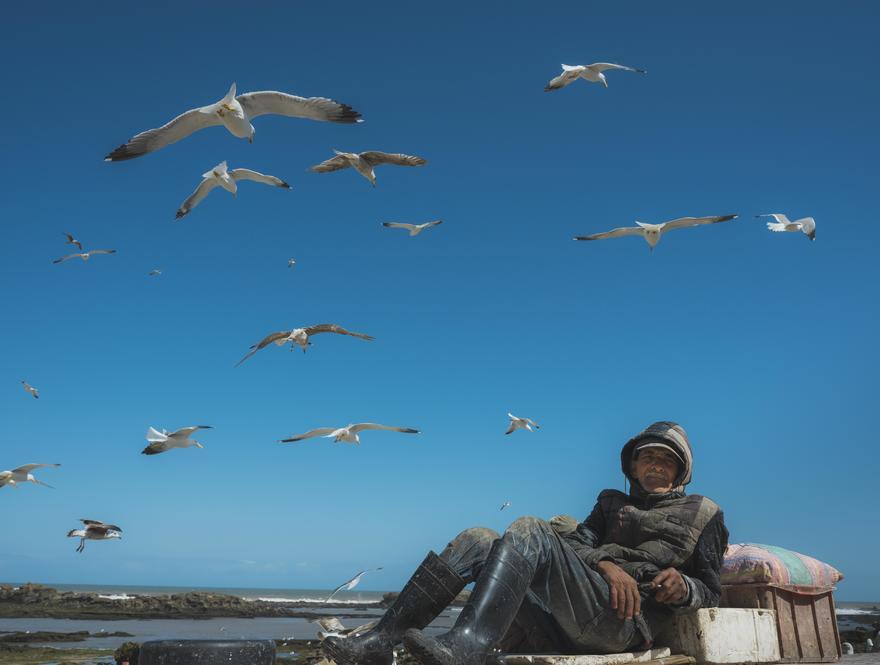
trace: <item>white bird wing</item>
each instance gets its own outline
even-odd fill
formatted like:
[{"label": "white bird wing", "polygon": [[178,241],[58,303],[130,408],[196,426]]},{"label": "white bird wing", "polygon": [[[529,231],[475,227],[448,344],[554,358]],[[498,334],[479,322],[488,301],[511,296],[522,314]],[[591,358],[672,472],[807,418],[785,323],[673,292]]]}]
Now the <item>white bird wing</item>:
[{"label": "white bird wing", "polygon": [[640,73],[646,73],[646,70],[612,63],[601,62],[588,65],[587,68],[596,72],[600,72],[608,70],[622,70]]},{"label": "white bird wing", "polygon": [[82,254],[78,253],[73,253],[54,260],[53,259],[53,264],[57,264],[62,263],[69,260],[73,258],[80,258]]},{"label": "white bird wing", "polygon": [[510,434],[517,429],[516,420],[512,419],[511,420],[509,427],[505,433],[505,435],[509,435]]},{"label": "white bird wing", "polygon": [[195,207],[219,184],[216,178],[204,178],[194,191],[181,205],[177,211],[175,218],[180,219],[190,212]]},{"label": "white bird wing", "polygon": [[540,425],[539,425],[533,420],[529,418],[524,418],[525,421],[534,427],[540,429]]},{"label": "white bird wing", "polygon": [[168,433],[168,438],[174,438],[180,440],[185,439],[192,435],[196,431],[202,429],[212,429],[212,426],[190,426],[186,427],[180,428],[179,429],[169,434]]},{"label": "white bird wing", "polygon": [[350,106],[331,99],[320,97],[313,97],[307,98],[276,91],[260,91],[242,94],[236,98],[250,119],[265,114],[272,114],[340,123],[351,123],[362,122],[360,113],[354,110]]},{"label": "white bird wing", "polygon": [[366,334],[357,332],[349,331],[336,324],[318,324],[304,329],[307,336],[309,336],[321,333],[332,333],[353,336],[370,341],[372,341],[376,338]]},{"label": "white bird wing", "polygon": [[34,470],[38,468],[51,467],[59,467],[61,464],[44,464],[32,463],[23,465],[12,470],[13,473],[29,473]]},{"label": "white bird wing", "polygon": [[711,224],[728,221],[735,219],[738,215],[723,215],[721,216],[689,217],[679,218],[665,222],[660,225],[660,232],[662,233],[671,230],[699,225]]},{"label": "white bird wing", "polygon": [[772,217],[775,221],[784,225],[787,225],[791,223],[787,216],[783,214],[775,213],[768,214],[761,214],[756,217]]},{"label": "white bird wing", "polygon": [[563,69],[562,73],[550,80],[543,90],[548,91],[558,90],[567,86],[576,80],[583,68],[579,66],[573,67],[566,65],[562,65]]},{"label": "white bird wing", "polygon": [[242,168],[238,168],[228,172],[234,180],[249,180],[287,189],[290,189],[290,185],[284,181],[274,176],[264,174],[248,169]]},{"label": "white bird wing", "polygon": [[383,164],[389,164],[405,166],[420,166],[426,164],[426,160],[420,157],[416,156],[399,153],[387,153],[379,151],[369,151],[360,153],[360,157],[368,162],[372,166]]},{"label": "white bird wing", "polygon": [[605,232],[594,234],[587,236],[579,236],[575,237],[575,240],[583,240],[588,241],[629,236],[643,236],[644,232],[643,228],[637,226],[635,227],[621,227]]},{"label": "white bird wing", "polygon": [[383,226],[389,228],[396,228],[405,229],[411,231],[415,229],[416,225],[408,223],[388,222],[383,222]]},{"label": "white bird wing", "polygon": [[351,432],[356,433],[365,430],[384,430],[395,431],[405,433],[420,433],[418,430],[411,428],[390,426],[373,423],[357,423],[348,428]]},{"label": "white bird wing", "polygon": [[293,442],[319,436],[324,436],[335,432],[337,428],[330,427],[328,428],[317,428],[289,438],[280,440],[281,443]]},{"label": "white bird wing", "polygon": [[272,333],[265,337],[258,343],[250,347],[251,350],[235,365],[236,367],[240,365],[255,354],[257,352],[275,341],[289,336],[292,331],[288,330],[289,331],[280,331]]},{"label": "white bird wing", "polygon": [[118,251],[114,249],[96,249],[94,250],[90,250],[86,253],[90,255],[114,254]]},{"label": "white bird wing", "polygon": [[122,529],[116,525],[104,523],[102,521],[86,519],[81,518],[80,521],[91,530],[95,530],[104,533],[108,531],[116,531],[122,534]]},{"label": "white bird wing", "polygon": [[350,167],[351,165],[347,158],[342,155],[338,155],[310,168],[311,171],[320,173],[336,171]]},{"label": "white bird wing", "polygon": [[160,149],[182,139],[203,128],[215,125],[221,125],[222,121],[217,114],[207,114],[196,108],[188,111],[178,116],[161,127],[139,133],[124,144],[119,146],[105,157],[105,161],[120,161],[135,158]]},{"label": "white bird wing", "polygon": [[150,426],[147,431],[145,439],[150,442],[164,442],[168,438],[167,435],[162,432],[157,431],[156,429]]},{"label": "white bird wing", "polygon": [[814,218],[810,217],[805,217],[796,221],[801,224],[801,228],[805,234],[809,235],[814,232],[816,228],[816,224]]},{"label": "white bird wing", "polygon": [[424,228],[428,228],[439,225],[443,223],[442,220],[435,220],[430,222],[429,222],[419,225],[420,227]]}]

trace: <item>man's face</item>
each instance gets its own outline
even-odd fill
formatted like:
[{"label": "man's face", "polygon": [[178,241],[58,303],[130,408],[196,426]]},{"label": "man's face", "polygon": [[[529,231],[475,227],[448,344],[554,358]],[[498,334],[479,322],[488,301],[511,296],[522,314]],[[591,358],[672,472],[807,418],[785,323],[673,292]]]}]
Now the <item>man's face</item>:
[{"label": "man's face", "polygon": [[631,468],[632,475],[637,480],[644,490],[650,493],[665,493],[671,491],[673,484],[678,473],[678,461],[671,451],[661,448],[645,448],[640,450],[636,459],[632,461]]}]

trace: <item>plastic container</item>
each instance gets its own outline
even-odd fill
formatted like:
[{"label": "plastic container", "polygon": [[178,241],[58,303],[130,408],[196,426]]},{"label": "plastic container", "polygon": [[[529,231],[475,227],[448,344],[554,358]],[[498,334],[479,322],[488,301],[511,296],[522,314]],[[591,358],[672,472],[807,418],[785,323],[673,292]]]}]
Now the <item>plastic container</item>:
[{"label": "plastic container", "polygon": [[732,663],[774,663],[780,660],[775,614],[772,610],[750,609],[708,608],[691,613],[676,616],[671,623],[656,639],[655,644],[659,646],[668,646],[674,654],[683,654],[694,657],[698,663],[709,665]]}]

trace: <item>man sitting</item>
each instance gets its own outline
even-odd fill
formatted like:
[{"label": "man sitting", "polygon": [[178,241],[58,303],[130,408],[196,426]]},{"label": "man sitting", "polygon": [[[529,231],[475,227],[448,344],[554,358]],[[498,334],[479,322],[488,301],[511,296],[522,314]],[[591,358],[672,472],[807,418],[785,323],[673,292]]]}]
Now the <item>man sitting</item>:
[{"label": "man sitting", "polygon": [[[708,498],[683,492],[692,475],[692,453],[685,430],[674,422],[656,422],[624,444],[621,454],[622,470],[632,483],[629,495],[613,489],[601,492],[589,517],[574,528],[564,528],[564,520],[525,517],[515,520],[502,536],[486,528],[469,528],[454,538],[439,556],[430,551],[376,627],[356,637],[325,639],[324,648],[337,665],[391,665],[393,645],[403,640],[407,650],[423,665],[482,665],[494,651],[585,653],[612,653],[650,648],[655,636],[673,615],[719,605],[720,571],[728,536],[721,509]],[[435,638],[421,632],[469,582],[476,584],[452,630]]]}]

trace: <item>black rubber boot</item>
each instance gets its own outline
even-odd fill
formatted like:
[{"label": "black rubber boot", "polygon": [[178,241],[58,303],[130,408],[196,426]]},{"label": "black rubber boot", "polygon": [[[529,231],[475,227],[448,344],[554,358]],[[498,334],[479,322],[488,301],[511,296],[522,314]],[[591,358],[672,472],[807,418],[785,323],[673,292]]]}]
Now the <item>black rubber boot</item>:
[{"label": "black rubber boot", "polygon": [[324,640],[323,647],[326,654],[339,665],[390,665],[393,660],[392,647],[400,642],[406,630],[412,628],[424,628],[455,598],[465,585],[465,580],[442,559],[431,550],[376,626],[363,634],[344,638],[329,637]]},{"label": "black rubber boot", "polygon": [[412,629],[405,632],[404,647],[423,665],[483,665],[487,658],[509,629],[519,609],[534,574],[534,565],[521,554],[505,539],[501,538],[494,543],[468,602],[462,611],[454,627],[448,632],[435,638],[426,636],[419,630]]}]

